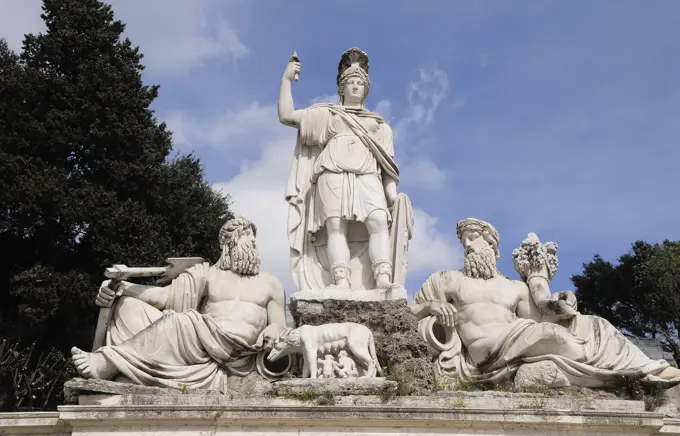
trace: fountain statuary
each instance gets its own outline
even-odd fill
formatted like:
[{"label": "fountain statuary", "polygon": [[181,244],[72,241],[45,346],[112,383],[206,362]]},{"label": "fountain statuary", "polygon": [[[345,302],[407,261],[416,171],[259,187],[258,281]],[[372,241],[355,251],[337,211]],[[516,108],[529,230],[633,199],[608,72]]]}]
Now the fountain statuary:
[{"label": "fountain statuary", "polygon": [[[428,391],[434,377],[429,350],[419,339],[416,320],[410,312],[405,288],[408,249],[413,223],[411,204],[407,196],[397,191],[399,171],[396,165],[392,129],[382,116],[365,108],[370,87],[368,54],[358,48],[351,48],[342,53],[335,82],[339,98],[338,104],[315,104],[308,108],[296,109],[293,102],[292,84],[300,74],[300,63],[296,53],[291,57],[283,73],[278,104],[278,119],[285,125],[299,129],[285,196],[289,206],[288,229],[292,273],[298,291],[290,296],[290,311],[298,327],[325,325],[361,324],[374,333],[376,354],[393,374],[404,374],[418,379],[413,390],[420,392]],[[335,376],[331,369],[335,360],[343,369],[337,372],[337,378],[350,381],[355,371],[364,376],[365,360],[349,350],[352,356],[323,353],[304,355],[305,377],[317,377],[317,363],[324,378]],[[285,346],[283,337],[277,346]],[[372,369],[367,375],[374,377]]]},{"label": "fountain statuary", "polygon": [[[489,223],[475,219],[465,219],[457,224],[457,234],[465,250],[464,269],[460,271],[441,271],[429,277],[411,305],[412,311],[420,320],[420,331],[429,344],[440,352],[437,363],[437,373],[454,382],[499,382],[511,377],[523,366],[524,379],[541,380],[549,387],[556,379],[563,386],[571,384],[588,387],[612,387],[624,376],[639,378],[644,382],[671,385],[680,383],[680,370],[671,366],[664,360],[652,360],[605,319],[578,313],[574,293],[567,291],[550,294],[549,283],[557,269],[557,246],[553,243],[542,244],[534,233],[530,234],[513,253],[514,263],[523,281],[511,280],[501,275],[497,268],[499,234]],[[532,370],[544,373],[531,375]]]},{"label": "fountain statuary", "polygon": [[[276,374],[268,369],[264,357],[286,326],[284,290],[279,280],[270,274],[260,272],[260,257],[255,243],[256,225],[244,217],[237,217],[227,222],[220,231],[219,239],[224,251],[216,264],[201,263],[186,269],[168,285],[161,287],[140,285],[124,281],[118,283],[115,289],[110,289],[109,281],[105,281],[99,291],[96,302],[100,307],[112,307],[112,317],[106,333],[106,344],[92,353],[73,348],[72,359],[79,373],[86,378],[123,381],[137,385],[170,388],[180,390],[225,390],[227,376],[247,376],[254,368],[266,378],[280,378],[285,371]],[[293,365],[289,363],[286,370],[290,370]]]},{"label": "fountain statuary", "polygon": [[[457,235],[465,250],[464,269],[432,273],[409,306],[404,286],[413,220],[409,198],[398,191],[399,171],[395,162],[392,130],[382,117],[364,107],[370,89],[368,55],[356,47],[342,53],[336,82],[340,102],[295,109],[291,89],[301,70],[296,53],[288,62],[282,78],[278,106],[279,121],[299,130],[285,196],[288,206],[288,234],[291,268],[296,287],[288,304],[296,326],[286,326],[284,289],[278,279],[261,271],[254,223],[242,216],[228,221],[218,234],[223,253],[213,266],[199,258],[170,258],[168,268],[111,268],[95,299],[102,310],[92,352],[72,348],[72,360],[82,378],[67,382],[67,388],[78,394],[77,405],[61,406],[58,419],[51,415],[32,418],[16,431],[22,434],[100,434],[317,434],[331,431],[338,436],[371,432],[387,435],[439,433],[456,434],[680,434],[680,419],[664,427],[662,413],[647,413],[647,402],[599,397],[608,389],[630,378],[639,389],[664,388],[680,383],[680,371],[662,360],[652,360],[603,318],[580,314],[572,291],[551,293],[549,284],[557,270],[557,244],[541,242],[536,234],[529,234],[512,256],[521,280],[509,280],[497,270],[499,234],[490,223],[470,218],[457,223]],[[172,270],[169,283],[146,286],[124,280]],[[528,392],[535,385],[542,388],[570,388],[552,396],[552,389]],[[41,421],[55,427],[49,431],[31,431]],[[496,383],[495,392],[469,392]],[[507,392],[499,392],[510,379],[515,383]],[[17,424],[10,420],[0,432]]]},{"label": "fountain statuary", "polygon": [[412,224],[412,211],[407,195],[397,193],[399,171],[394,159],[393,133],[388,123],[378,114],[366,109],[365,104],[370,88],[368,55],[356,47],[342,53],[336,80],[340,104],[317,104],[304,109],[295,109],[290,85],[300,74],[300,64],[296,55],[290,60],[283,75],[278,104],[278,113],[281,123],[298,129],[297,142],[285,197],[289,205],[288,232],[293,276],[299,291],[333,290],[334,294],[355,290],[388,289],[404,285],[406,276],[406,257]]}]

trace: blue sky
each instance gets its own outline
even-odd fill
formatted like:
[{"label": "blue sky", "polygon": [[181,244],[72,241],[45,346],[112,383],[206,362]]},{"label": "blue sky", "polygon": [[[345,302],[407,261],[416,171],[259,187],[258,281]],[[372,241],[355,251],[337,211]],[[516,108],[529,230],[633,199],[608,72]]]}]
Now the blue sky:
[{"label": "blue sky", "polygon": [[[489,220],[501,233],[501,272],[515,278],[510,253],[531,230],[560,245],[560,269],[552,284],[553,290],[572,289],[569,278],[597,253],[613,261],[636,240],[680,239],[680,57],[680,1],[452,1],[319,1],[113,0],[116,17],[128,23],[127,34],[146,56],[145,82],[162,86],[154,108],[174,131],[177,151],[193,151],[203,159],[209,180],[233,196],[233,209],[254,219],[259,224],[264,268],[277,274],[290,290],[283,190],[294,145],[294,131],[277,124],[275,107],[281,75],[292,50],[299,51],[303,72],[293,91],[297,107],[334,98],[337,62],[343,50],[358,45],[370,54],[371,93],[367,105],[385,116],[397,132],[396,153],[404,176],[399,188],[408,194],[417,210],[408,287],[413,293],[432,271],[461,267],[461,252],[455,236],[455,222],[468,216]],[[38,0],[0,0],[0,33],[18,50],[23,33],[42,30]]]}]

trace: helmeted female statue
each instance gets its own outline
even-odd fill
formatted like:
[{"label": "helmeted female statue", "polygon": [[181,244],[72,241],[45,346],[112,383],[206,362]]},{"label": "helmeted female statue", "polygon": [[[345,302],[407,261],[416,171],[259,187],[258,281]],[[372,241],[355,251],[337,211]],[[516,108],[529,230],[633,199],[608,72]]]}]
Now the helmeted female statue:
[{"label": "helmeted female statue", "polygon": [[412,215],[410,203],[404,194],[397,194],[399,171],[395,162],[392,130],[381,116],[365,108],[365,101],[370,89],[368,55],[356,47],[343,52],[336,79],[340,104],[317,104],[301,110],[294,110],[291,83],[300,74],[300,63],[293,59],[287,66],[283,76],[278,107],[279,119],[284,124],[299,130],[293,161],[285,196],[289,206],[288,230],[293,275],[299,290],[332,288],[349,289],[384,289],[405,283],[406,253],[412,226]]}]

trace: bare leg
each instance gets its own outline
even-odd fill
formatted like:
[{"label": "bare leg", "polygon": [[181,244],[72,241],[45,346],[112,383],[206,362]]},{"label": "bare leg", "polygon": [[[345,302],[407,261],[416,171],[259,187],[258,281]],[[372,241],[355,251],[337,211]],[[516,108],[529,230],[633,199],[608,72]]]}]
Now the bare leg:
[{"label": "bare leg", "polygon": [[72,361],[77,370],[83,377],[88,378],[110,380],[118,373],[117,368],[109,363],[105,357],[100,353],[95,352],[91,353],[85,352],[76,347],[71,348],[72,357]]},{"label": "bare leg", "polygon": [[375,210],[366,219],[365,224],[369,234],[369,256],[372,263],[377,288],[382,289],[389,288],[392,284],[392,267],[390,259],[389,246],[389,238],[388,221],[386,212],[382,210]]},{"label": "bare leg", "polygon": [[349,271],[348,264],[350,260],[350,253],[347,238],[348,221],[337,217],[333,217],[326,220],[326,228],[328,236],[328,242],[327,247],[329,260],[331,264],[331,273],[333,274],[335,286],[346,289],[350,289],[349,276]]}]

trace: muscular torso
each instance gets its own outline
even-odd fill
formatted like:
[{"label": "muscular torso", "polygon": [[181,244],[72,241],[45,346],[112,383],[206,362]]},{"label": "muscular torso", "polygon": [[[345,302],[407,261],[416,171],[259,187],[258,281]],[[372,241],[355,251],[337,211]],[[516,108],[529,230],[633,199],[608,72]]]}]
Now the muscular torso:
[{"label": "muscular torso", "polygon": [[257,276],[239,276],[230,271],[225,271],[212,267],[208,274],[206,287],[207,291],[206,300],[202,312],[211,317],[225,331],[240,336],[251,344],[255,342],[258,336],[268,323],[267,312],[267,305],[272,297],[271,285],[266,274],[261,274]]},{"label": "muscular torso", "polygon": [[484,360],[497,340],[503,336],[517,318],[518,305],[526,303],[526,287],[522,282],[512,281],[504,277],[498,277],[487,280],[469,278],[460,273],[456,286],[446,292],[447,299],[458,311],[455,318],[456,322],[456,328],[471,357],[477,362]]}]

